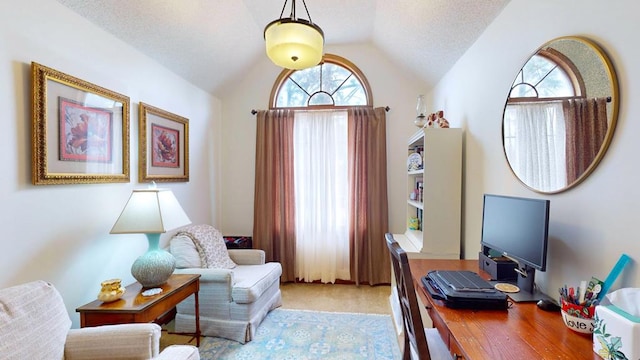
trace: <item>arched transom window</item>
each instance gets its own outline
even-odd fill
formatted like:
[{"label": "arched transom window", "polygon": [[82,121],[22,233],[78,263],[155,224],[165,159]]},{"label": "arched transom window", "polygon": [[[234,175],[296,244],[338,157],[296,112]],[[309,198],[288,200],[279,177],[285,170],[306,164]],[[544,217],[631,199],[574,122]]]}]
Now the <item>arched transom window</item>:
[{"label": "arched transom window", "polygon": [[270,100],[270,108],[298,108],[321,107],[369,106],[373,103],[370,89],[367,81],[363,74],[354,64],[343,58],[335,55],[325,54],[323,62],[315,67],[301,70],[283,70],[276,81],[272,90]]},{"label": "arched transom window", "polygon": [[536,55],[532,56],[518,74],[512,85],[509,97],[509,101],[526,100],[543,100],[574,97],[580,97],[584,92],[584,82],[572,62],[562,54],[552,49],[540,50]]}]

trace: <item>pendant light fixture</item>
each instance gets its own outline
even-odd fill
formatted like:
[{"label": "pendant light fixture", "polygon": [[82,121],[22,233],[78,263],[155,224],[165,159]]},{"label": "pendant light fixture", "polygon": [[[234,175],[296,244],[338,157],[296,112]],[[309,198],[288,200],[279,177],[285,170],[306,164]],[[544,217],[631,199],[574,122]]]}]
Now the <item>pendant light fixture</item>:
[{"label": "pendant light fixture", "polygon": [[296,0],[292,0],[290,17],[286,18],[282,17],[284,13],[288,0],[285,0],[285,2],[279,19],[272,21],[265,27],[264,34],[267,55],[275,65],[285,68],[298,70],[316,66],[321,62],[323,54],[324,34],[321,28],[312,22],[305,1],[302,0],[305,10],[307,14],[308,20],[296,18]]}]

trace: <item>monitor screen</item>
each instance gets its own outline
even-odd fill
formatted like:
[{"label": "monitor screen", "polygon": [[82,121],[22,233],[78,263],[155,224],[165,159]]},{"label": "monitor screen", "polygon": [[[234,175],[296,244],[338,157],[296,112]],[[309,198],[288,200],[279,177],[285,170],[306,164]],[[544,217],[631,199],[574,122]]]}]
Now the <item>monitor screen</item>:
[{"label": "monitor screen", "polygon": [[549,210],[550,200],[534,199],[484,194],[482,234],[481,244],[519,262],[521,266],[527,265],[541,271],[546,271],[546,259],[548,236]]}]

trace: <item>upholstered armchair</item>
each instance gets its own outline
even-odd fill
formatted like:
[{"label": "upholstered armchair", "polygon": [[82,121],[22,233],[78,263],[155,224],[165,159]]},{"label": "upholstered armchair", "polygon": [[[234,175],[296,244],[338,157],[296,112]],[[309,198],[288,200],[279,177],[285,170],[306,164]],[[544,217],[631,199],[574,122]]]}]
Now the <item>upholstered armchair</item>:
[{"label": "upholstered armchair", "polygon": [[71,321],[59,292],[50,284],[44,281],[36,281],[0,290],[0,358],[10,360],[39,359],[73,360],[78,359],[97,360],[101,359],[174,360],[178,359],[195,360],[200,359],[197,347],[184,345],[170,346],[160,353],[159,348],[161,329],[159,325],[150,323],[134,324],[110,325],[77,329],[70,329]]},{"label": "upholstered armchair", "polygon": [[[220,232],[209,225],[191,225],[178,232],[170,241],[169,249],[176,259],[176,273],[200,274],[199,311],[201,333],[206,336],[221,337],[244,343],[252,340],[259,325],[271,310],[281,305],[280,278],[283,271],[279,262],[265,262],[265,251],[255,249],[227,250]],[[175,320],[175,329],[179,332],[194,332],[195,314],[194,298],[192,296],[177,305],[177,312]]]}]

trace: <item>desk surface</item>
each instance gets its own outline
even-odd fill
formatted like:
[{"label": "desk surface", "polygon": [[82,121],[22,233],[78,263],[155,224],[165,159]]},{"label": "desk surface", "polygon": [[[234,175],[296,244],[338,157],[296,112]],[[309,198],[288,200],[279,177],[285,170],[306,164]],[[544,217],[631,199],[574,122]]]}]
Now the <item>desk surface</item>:
[{"label": "desk surface", "polygon": [[592,339],[590,335],[583,335],[566,328],[559,312],[549,312],[538,309],[535,303],[513,303],[508,310],[464,310],[447,308],[442,301],[432,299],[421,284],[421,277],[431,270],[468,270],[477,272],[487,279],[489,275],[479,270],[477,260],[450,260],[410,259],[410,266],[417,293],[427,307],[434,324],[454,353],[461,354],[466,359],[602,359],[592,351]]}]

